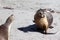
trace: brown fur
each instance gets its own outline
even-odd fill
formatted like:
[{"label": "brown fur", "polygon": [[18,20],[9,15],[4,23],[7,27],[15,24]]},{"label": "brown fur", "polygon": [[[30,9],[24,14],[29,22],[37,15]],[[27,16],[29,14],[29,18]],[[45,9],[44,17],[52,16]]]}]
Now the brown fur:
[{"label": "brown fur", "polygon": [[8,29],[10,24],[12,23],[13,19],[13,15],[12,15],[8,17],[5,23],[0,26],[0,40],[8,40]]},{"label": "brown fur", "polygon": [[[51,24],[53,19],[52,15],[49,13],[47,13],[45,9],[39,9],[34,16],[34,21],[33,21],[38,27],[39,28],[44,29],[45,33],[47,33],[47,30]],[[44,17],[42,17],[43,14]],[[45,13],[44,14],[44,12],[45,12]],[[50,18],[50,16],[51,16],[51,17]]]},{"label": "brown fur", "polygon": [[48,26],[48,22],[46,16],[42,18],[40,18],[36,15],[34,16],[36,17],[35,20],[36,25],[40,26],[38,27],[44,29],[46,34],[47,32]]}]

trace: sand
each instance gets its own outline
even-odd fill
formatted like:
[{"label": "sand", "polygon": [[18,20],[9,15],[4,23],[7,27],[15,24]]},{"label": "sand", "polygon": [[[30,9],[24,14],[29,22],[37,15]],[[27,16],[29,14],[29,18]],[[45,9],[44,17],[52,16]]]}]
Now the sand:
[{"label": "sand", "polygon": [[[60,0],[46,0],[47,1],[43,0],[0,0],[0,25],[4,23],[8,17],[9,16],[12,14],[14,14],[14,21],[12,23],[9,36],[9,40],[60,40],[60,22],[59,24],[60,20],[60,14],[58,13],[52,13],[53,17],[53,22],[51,26],[55,27],[52,29],[48,29],[48,33],[50,34],[44,34],[40,32],[37,31],[33,22],[34,18],[34,15],[38,9],[43,8],[50,8],[56,10],[54,11],[59,11],[60,9],[59,10],[60,6],[59,7],[60,3],[59,1],[60,1]],[[6,7],[8,8],[3,8]],[[8,9],[11,8],[13,9]]]}]

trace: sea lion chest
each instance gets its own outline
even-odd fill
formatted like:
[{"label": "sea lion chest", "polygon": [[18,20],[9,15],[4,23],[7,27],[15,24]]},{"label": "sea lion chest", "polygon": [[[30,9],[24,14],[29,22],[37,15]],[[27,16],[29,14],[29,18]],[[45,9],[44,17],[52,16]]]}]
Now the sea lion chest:
[{"label": "sea lion chest", "polygon": [[43,17],[45,18],[40,18],[36,20],[36,24],[41,28],[45,27],[43,26],[48,26],[48,24],[47,17]]}]

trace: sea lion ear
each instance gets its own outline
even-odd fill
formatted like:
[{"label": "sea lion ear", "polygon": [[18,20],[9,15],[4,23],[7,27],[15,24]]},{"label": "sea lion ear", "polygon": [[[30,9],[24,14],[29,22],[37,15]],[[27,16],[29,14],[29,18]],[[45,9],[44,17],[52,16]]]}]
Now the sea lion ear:
[{"label": "sea lion ear", "polygon": [[14,14],[12,14],[8,17],[10,17],[14,18]]}]

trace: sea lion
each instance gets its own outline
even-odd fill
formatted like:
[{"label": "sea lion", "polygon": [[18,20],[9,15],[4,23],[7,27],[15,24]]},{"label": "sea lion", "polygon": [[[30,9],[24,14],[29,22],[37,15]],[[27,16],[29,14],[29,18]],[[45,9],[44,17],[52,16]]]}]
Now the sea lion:
[{"label": "sea lion", "polygon": [[13,14],[9,16],[4,24],[0,25],[0,40],[8,40],[8,35],[9,27],[11,24],[13,20]]},{"label": "sea lion", "polygon": [[47,29],[49,28],[53,21],[53,17],[51,13],[46,11],[50,11],[45,9],[40,9],[38,10],[37,10],[36,14],[34,16],[34,21],[33,21],[38,27],[39,28],[43,29],[45,32],[43,33],[47,33]]}]

